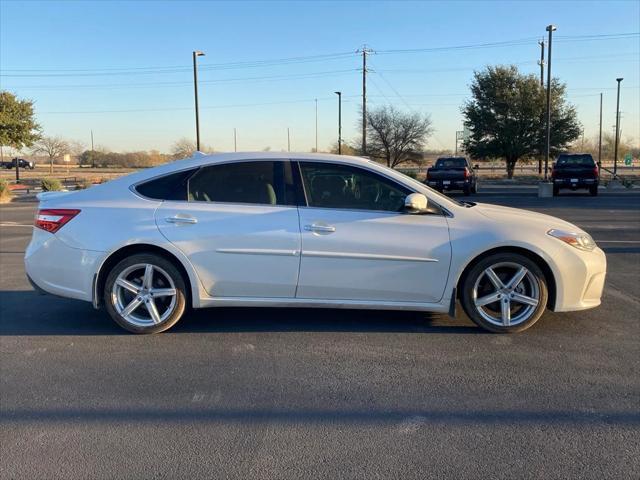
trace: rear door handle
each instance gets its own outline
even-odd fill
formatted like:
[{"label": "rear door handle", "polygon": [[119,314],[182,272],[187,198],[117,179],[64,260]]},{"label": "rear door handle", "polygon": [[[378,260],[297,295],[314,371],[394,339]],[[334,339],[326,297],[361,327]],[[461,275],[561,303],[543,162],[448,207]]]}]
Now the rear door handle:
[{"label": "rear door handle", "polygon": [[304,230],[315,232],[332,233],[336,231],[336,228],[333,226],[327,225],[313,224],[309,224],[311,225],[305,225]]},{"label": "rear door handle", "polygon": [[171,217],[166,217],[165,220],[167,223],[180,224],[195,224],[197,223],[197,219],[195,217],[189,216],[176,215]]}]

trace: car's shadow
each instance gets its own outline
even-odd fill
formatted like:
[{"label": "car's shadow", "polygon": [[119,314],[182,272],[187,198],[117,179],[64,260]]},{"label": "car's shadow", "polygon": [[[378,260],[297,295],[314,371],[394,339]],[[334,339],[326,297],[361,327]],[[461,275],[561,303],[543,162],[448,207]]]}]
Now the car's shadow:
[{"label": "car's shadow", "polygon": [[[483,333],[461,313],[454,319],[444,315],[419,312],[337,309],[269,308],[235,308],[221,307],[190,311],[179,323],[169,330],[166,334],[246,332],[385,332],[408,333]],[[40,294],[34,291],[0,291],[0,336],[43,335],[115,335],[127,333],[112,321],[104,310],[96,311],[89,303]]]}]

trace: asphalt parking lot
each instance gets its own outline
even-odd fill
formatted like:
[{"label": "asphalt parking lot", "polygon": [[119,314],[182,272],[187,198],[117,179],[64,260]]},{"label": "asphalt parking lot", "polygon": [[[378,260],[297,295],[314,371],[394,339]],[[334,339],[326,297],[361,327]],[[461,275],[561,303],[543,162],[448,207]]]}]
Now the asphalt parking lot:
[{"label": "asphalt parking lot", "polygon": [[2,478],[364,478],[640,478],[640,191],[605,192],[597,198],[573,193],[554,199],[538,199],[532,187],[485,187],[473,200],[531,209],[566,219],[589,231],[608,255],[609,272],[602,306],[591,311],[561,314],[547,313],[534,328],[522,334],[508,336],[483,333],[460,314],[457,319],[413,313],[289,309],[225,309],[196,311],[164,335],[138,336],[123,333],[103,311],[96,311],[87,303],[40,295],[32,290],[24,275],[22,259],[30,235],[35,203],[0,205],[0,470]]}]

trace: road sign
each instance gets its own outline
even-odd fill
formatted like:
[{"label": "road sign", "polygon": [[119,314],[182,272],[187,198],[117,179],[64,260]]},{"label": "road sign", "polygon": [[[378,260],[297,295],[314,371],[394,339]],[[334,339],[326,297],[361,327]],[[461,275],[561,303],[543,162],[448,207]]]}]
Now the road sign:
[{"label": "road sign", "polygon": [[70,163],[71,159],[70,154],[64,154],[63,161],[66,163]]},{"label": "road sign", "polygon": [[625,166],[632,166],[633,158],[632,160],[632,155],[631,153],[627,153],[624,158],[624,162]]}]

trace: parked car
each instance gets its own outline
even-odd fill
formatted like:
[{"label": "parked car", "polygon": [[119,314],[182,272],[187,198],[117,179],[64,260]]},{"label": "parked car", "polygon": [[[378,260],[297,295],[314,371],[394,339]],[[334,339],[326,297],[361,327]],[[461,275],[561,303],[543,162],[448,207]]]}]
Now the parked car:
[{"label": "parked car", "polygon": [[264,152],[247,154],[236,153],[199,156],[140,171],[82,191],[41,193],[31,241],[25,253],[26,272],[33,285],[53,294],[92,302],[96,308],[104,306],[115,322],[132,333],[158,333],[174,325],[189,308],[225,306],[312,307],[417,310],[455,314],[457,299],[473,322],[493,332],[519,332],[532,326],[547,308],[561,312],[586,309],[599,306],[606,273],[606,256],[585,231],[560,219],[528,211],[453,200],[396,171],[361,158],[323,154],[289,154]]},{"label": "parked car", "polygon": [[14,169],[18,164],[21,169],[29,169],[33,170],[35,167],[35,162],[17,158],[15,158],[9,161],[3,162],[0,165],[2,168],[9,169]]},{"label": "parked car", "polygon": [[477,192],[477,175],[468,160],[464,157],[443,157],[437,159],[435,165],[427,170],[427,185],[441,192],[445,190],[462,190],[465,196]]},{"label": "parked car", "polygon": [[582,189],[588,189],[591,195],[595,197],[598,193],[599,177],[599,169],[591,154],[561,154],[552,167],[551,177],[553,184],[553,195],[557,196],[561,189],[569,189],[573,190]]}]

